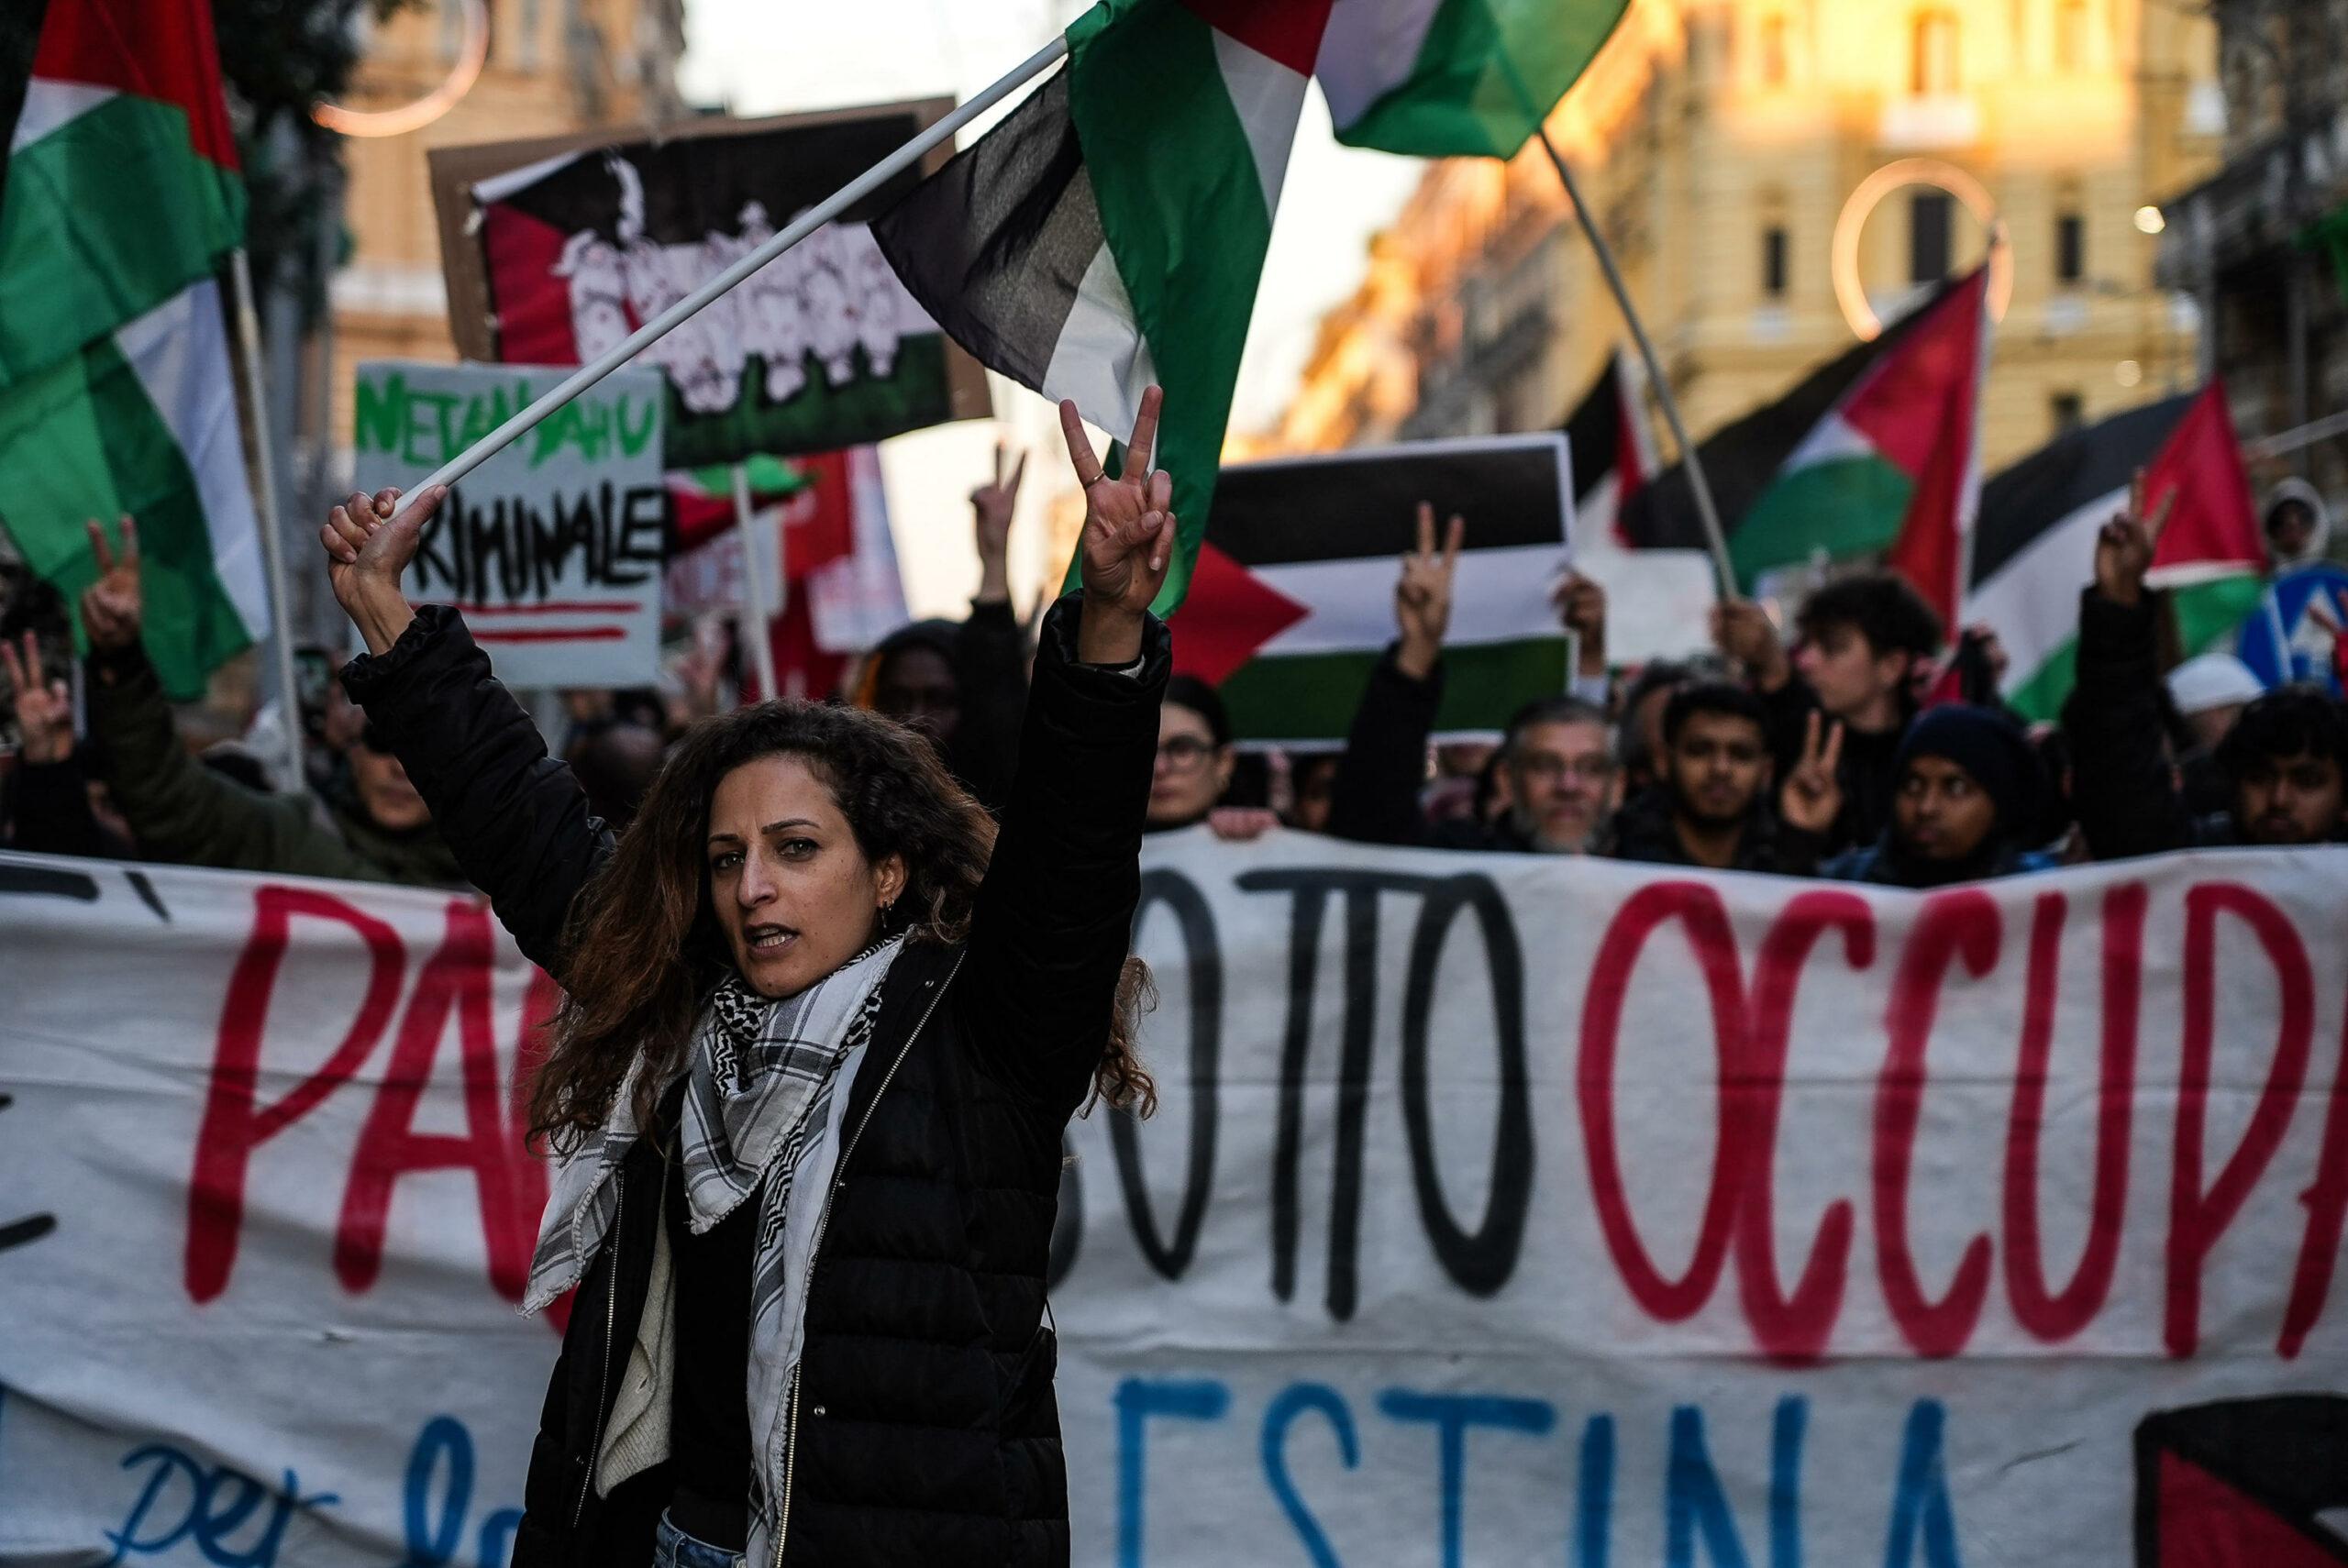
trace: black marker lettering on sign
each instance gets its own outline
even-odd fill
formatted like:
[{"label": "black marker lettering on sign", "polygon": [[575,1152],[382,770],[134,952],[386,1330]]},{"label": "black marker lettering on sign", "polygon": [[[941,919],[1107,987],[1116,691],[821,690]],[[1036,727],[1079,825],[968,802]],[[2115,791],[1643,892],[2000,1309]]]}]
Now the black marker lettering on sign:
[{"label": "black marker lettering on sign", "polygon": [[1152,1268],[1169,1280],[1180,1279],[1194,1254],[1212,1187],[1219,1119],[1218,1092],[1221,1043],[1223,974],[1216,928],[1205,898],[1189,878],[1167,869],[1145,873],[1134,922],[1135,936],[1153,904],[1163,902],[1174,915],[1185,954],[1190,1018],[1190,1137],[1180,1203],[1170,1244],[1160,1237],[1143,1175],[1136,1124],[1132,1116],[1112,1115],[1108,1128],[1128,1217],[1142,1253]]},{"label": "black marker lettering on sign", "polygon": [[[1529,1204],[1534,1163],[1523,1041],[1522,952],[1499,891],[1481,877],[1442,878],[1357,869],[1299,868],[1242,873],[1235,881],[1242,892],[1291,896],[1288,1018],[1281,1055],[1272,1179],[1272,1289],[1281,1301],[1293,1297],[1299,1231],[1304,1090],[1318,980],[1318,953],[1327,903],[1333,893],[1345,895],[1345,964],[1325,1304],[1333,1319],[1349,1321],[1358,1304],[1359,1220],[1377,1009],[1378,902],[1381,893],[1403,893],[1430,900],[1419,916],[1405,986],[1404,1089],[1419,1205],[1438,1260],[1462,1288],[1487,1296],[1499,1288],[1514,1270]],[[1452,1218],[1434,1170],[1427,1089],[1428,1023],[1432,1013],[1434,968],[1446,930],[1462,908],[1478,913],[1501,1039],[1501,1102],[1491,1193],[1482,1225],[1468,1233]]]},{"label": "black marker lettering on sign", "polygon": [[[1523,963],[1509,905],[1488,877],[1472,873],[1434,882],[1426,891],[1409,956],[1402,1021],[1401,1093],[1412,1177],[1422,1218],[1443,1268],[1460,1286],[1479,1297],[1494,1294],[1508,1281],[1517,1260],[1531,1198],[1534,1158],[1523,1017]],[[1478,920],[1492,994],[1501,1095],[1492,1148],[1490,1188],[1483,1222],[1471,1233],[1456,1223],[1445,1196],[1434,1159],[1429,1087],[1430,1024],[1438,962],[1446,934],[1458,913],[1472,909]]]},{"label": "black marker lettering on sign", "polygon": [[425,526],[416,558],[419,588],[465,602],[526,602],[549,599],[577,569],[593,587],[633,587],[653,581],[662,564],[670,498],[662,486],[638,486],[621,491],[604,483],[571,496],[557,495],[548,510],[526,505],[517,498],[500,496],[481,505],[458,488]]}]

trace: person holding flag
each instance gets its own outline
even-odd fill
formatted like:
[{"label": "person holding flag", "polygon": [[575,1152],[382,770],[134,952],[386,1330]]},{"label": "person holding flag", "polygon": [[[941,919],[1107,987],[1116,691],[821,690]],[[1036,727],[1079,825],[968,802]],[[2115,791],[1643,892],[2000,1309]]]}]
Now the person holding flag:
[{"label": "person holding flag", "polygon": [[455,609],[408,604],[400,580],[442,491],[395,514],[397,492],[351,497],[321,530],[335,593],[367,641],[343,682],[408,768],[460,861],[517,941],[567,991],[531,1096],[532,1126],[562,1154],[524,1301],[532,1311],[577,1288],[529,1470],[513,1563],[1065,1564],[1069,1515],[1044,1296],[1066,1121],[1092,1098],[1147,1113],[1155,1091],[1132,1051],[1132,1021],[1147,974],[1127,953],[1170,636],[1149,611],[1174,558],[1173,480],[1152,467],[1162,397],[1143,395],[1120,477],[1106,475],[1070,403],[1060,412],[1085,503],[1082,587],[1046,615],[1018,763],[999,830],[914,731],[871,712],[784,700],[700,722],[668,759],[629,829],[615,840],[493,672]]}]

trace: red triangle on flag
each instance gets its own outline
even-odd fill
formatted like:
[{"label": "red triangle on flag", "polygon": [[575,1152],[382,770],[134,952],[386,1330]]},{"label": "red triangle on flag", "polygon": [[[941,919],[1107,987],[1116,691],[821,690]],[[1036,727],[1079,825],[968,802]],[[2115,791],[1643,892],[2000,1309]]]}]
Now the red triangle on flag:
[{"label": "red triangle on flag", "polygon": [[2316,1540],[2259,1500],[2173,1451],[2159,1454],[2157,1492],[2151,1513],[2156,1534],[2154,1542],[2140,1543],[2140,1561],[2159,1568],[2338,1568],[2343,1554]]},{"label": "red triangle on flag", "polygon": [[191,145],[199,155],[228,171],[238,168],[233,131],[226,105],[210,5],[205,0],[52,0],[38,42],[32,71],[34,79],[103,87],[170,105],[187,115]]},{"label": "red triangle on flag", "polygon": [[1209,541],[1202,544],[1192,571],[1191,591],[1175,624],[1173,663],[1175,673],[1191,675],[1211,685],[1218,685],[1248,661],[1269,640],[1311,613],[1308,608],[1264,581]]},{"label": "red triangle on flag", "polygon": [[2178,496],[2157,549],[2152,575],[2154,583],[2235,570],[2265,570],[2265,557],[2246,468],[2221,381],[2213,381],[2189,407],[2145,473],[2146,504],[2156,507],[2172,490]]},{"label": "red triangle on flag", "polygon": [[1851,397],[1842,415],[1886,459],[1916,481],[1901,530],[1887,555],[1886,565],[1910,581],[1950,626],[1955,624],[1962,584],[1964,545],[1978,489],[1977,438],[1978,397],[1988,336],[1987,295],[1988,271],[1986,262],[1966,285],[1950,291]]}]

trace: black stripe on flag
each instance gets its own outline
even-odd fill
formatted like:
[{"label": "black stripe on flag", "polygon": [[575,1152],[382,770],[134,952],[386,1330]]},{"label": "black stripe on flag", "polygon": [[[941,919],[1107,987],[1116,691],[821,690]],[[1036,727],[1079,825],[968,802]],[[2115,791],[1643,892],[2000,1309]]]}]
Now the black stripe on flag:
[{"label": "black stripe on flag", "polygon": [[1039,392],[1082,281],[1104,242],[1098,209],[1069,111],[1066,72],[1056,74],[989,132],[932,175],[873,224],[872,233],[903,284],[950,337],[987,366]]},{"label": "black stripe on flag", "polygon": [[1440,520],[1456,512],[1467,519],[1464,550],[1559,544],[1565,539],[1567,511],[1564,495],[1567,462],[1562,433],[1540,436],[1446,442],[1266,461],[1224,468],[1219,478],[1206,540],[1244,566],[1257,566],[1399,555],[1416,547],[1416,506],[1422,498],[1434,503]]},{"label": "black stripe on flag", "polygon": [[[621,231],[624,185],[615,163],[623,160],[634,169],[641,199],[641,237],[661,246],[699,245],[714,233],[732,236],[743,228],[742,208],[755,199],[776,228],[833,194],[854,172],[872,167],[918,134],[923,123],[915,113],[863,114],[852,118],[732,134],[637,142],[583,155],[500,201],[566,235],[593,230],[615,246],[626,242]],[[908,170],[843,215],[844,222],[867,223],[920,183],[918,172]]]},{"label": "black stripe on flag", "polygon": [[1985,583],[2043,533],[2089,502],[2127,487],[2137,470],[2153,461],[2194,402],[2195,394],[2188,393],[2134,409],[2072,432],[2015,463],[1985,483],[1973,536],[1971,585]]},{"label": "black stripe on flag", "polygon": [[1568,417],[1563,428],[1571,449],[1577,502],[1583,501],[1617,469],[1624,436],[1623,425],[1627,411],[1619,358],[1611,354],[1580,403]]},{"label": "black stripe on flag", "polygon": [[[1898,346],[1951,292],[1970,282],[1967,273],[1944,282],[1872,341],[1860,343],[1813,370],[1784,396],[1748,414],[1699,443],[1699,450],[1724,530],[1733,537],[1745,513],[1774,480],[1785,461],[1859,378]],[[1635,548],[1705,548],[1706,541],[1684,463],[1673,463],[1623,504],[1619,528],[1626,542]]]}]

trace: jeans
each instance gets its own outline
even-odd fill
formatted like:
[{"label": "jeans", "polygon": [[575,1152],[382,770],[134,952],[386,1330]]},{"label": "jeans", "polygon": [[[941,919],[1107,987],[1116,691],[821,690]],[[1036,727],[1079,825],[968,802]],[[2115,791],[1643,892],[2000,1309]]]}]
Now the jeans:
[{"label": "jeans", "polygon": [[739,1554],[709,1544],[677,1529],[665,1512],[657,1527],[655,1552],[650,1568],[746,1568],[745,1559]]}]

